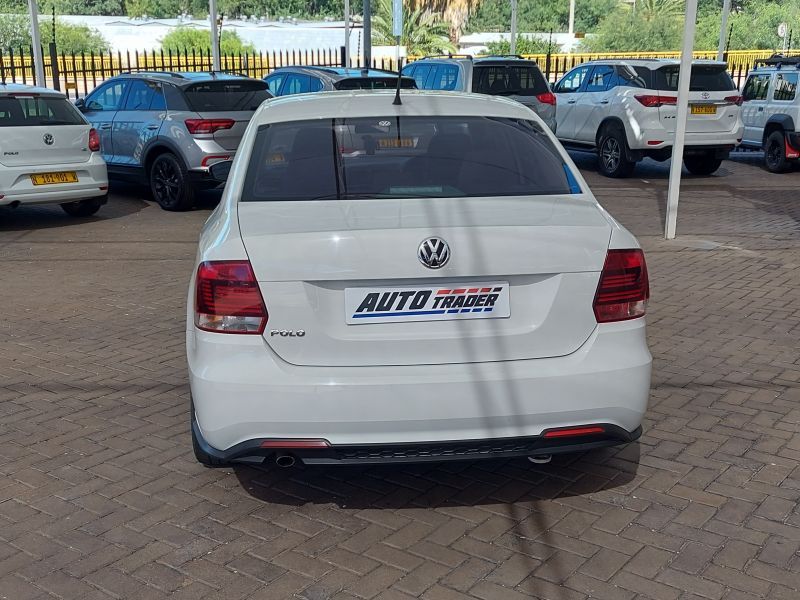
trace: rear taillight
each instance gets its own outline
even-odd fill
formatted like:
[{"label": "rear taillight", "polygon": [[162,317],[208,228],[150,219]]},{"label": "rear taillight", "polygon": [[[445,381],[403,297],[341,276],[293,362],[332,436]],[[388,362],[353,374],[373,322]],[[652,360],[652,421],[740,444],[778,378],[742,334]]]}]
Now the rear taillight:
[{"label": "rear taillight", "polygon": [[729,96],[724,98],[725,102],[726,102],[740,106],[742,105],[744,100],[742,95],[734,95],[733,96]]},{"label": "rear taillight", "polygon": [[536,97],[539,102],[546,104],[556,106],[556,97],[553,93],[549,92],[545,92],[537,95]]},{"label": "rear taillight", "polygon": [[632,319],[644,316],[649,295],[649,282],[646,264],[643,252],[639,249],[629,249],[625,250],[608,250],[595,297],[593,309],[598,323],[605,323]]},{"label": "rear taillight", "polygon": [[100,138],[98,133],[95,128],[91,128],[89,132],[89,138],[88,147],[91,152],[99,152],[101,149]]},{"label": "rear taillight", "polygon": [[233,119],[186,119],[185,124],[190,134],[212,134],[220,130],[230,129],[234,126],[235,122]]},{"label": "rear taillight", "polygon": [[677,97],[657,95],[651,95],[647,94],[645,95],[635,95],[636,100],[646,107],[659,107],[665,105],[677,105]]},{"label": "rear taillight", "polygon": [[578,437],[605,433],[605,428],[601,426],[584,426],[580,427],[570,427],[546,431],[543,437],[549,439],[571,437]]},{"label": "rear taillight", "polygon": [[202,330],[221,333],[248,334],[263,334],[268,318],[268,314],[259,290],[257,282],[249,261],[217,261],[203,262],[198,268],[195,287],[195,325]]}]

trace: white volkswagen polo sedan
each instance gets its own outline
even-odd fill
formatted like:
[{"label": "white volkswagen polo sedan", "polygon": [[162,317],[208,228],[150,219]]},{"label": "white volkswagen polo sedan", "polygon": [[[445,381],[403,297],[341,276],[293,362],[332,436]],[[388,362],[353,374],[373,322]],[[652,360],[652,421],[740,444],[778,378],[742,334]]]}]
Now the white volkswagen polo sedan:
[{"label": "white volkswagen polo sedan", "polygon": [[404,91],[401,105],[394,105],[391,92],[337,92],[267,100],[253,117],[231,169],[223,199],[203,229],[188,300],[187,349],[193,402],[192,429],[195,454],[201,463],[218,466],[240,458],[268,457],[282,465],[430,461],[456,458],[542,456],[628,442],[638,438],[649,395],[651,357],[646,344],[644,315],[649,292],[646,264],[636,239],[600,207],[569,157],[539,118],[524,106],[499,97]]},{"label": "white volkswagen polo sedan", "polygon": [[106,201],[108,186],[106,165],[100,153],[100,140],[98,134],[63,94],[48,89],[15,84],[0,84],[0,206],[16,207],[22,204],[59,204],[68,215],[82,217],[94,214]]}]

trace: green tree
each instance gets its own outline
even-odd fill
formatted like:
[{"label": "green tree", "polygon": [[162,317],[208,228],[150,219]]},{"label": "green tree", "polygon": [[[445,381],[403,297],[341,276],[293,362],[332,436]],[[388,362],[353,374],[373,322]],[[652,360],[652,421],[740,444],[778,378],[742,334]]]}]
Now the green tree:
[{"label": "green tree", "polygon": [[[777,27],[782,22],[786,22],[793,31],[792,36],[792,45],[800,48],[800,0],[784,0],[780,2],[765,0],[749,0],[741,11],[732,14],[729,23],[732,28],[732,33],[729,49],[766,49],[781,50],[784,42],[777,34]],[[702,16],[698,21],[695,46],[704,49],[715,49],[718,44],[720,22],[719,14],[709,13]]]},{"label": "green tree", "polygon": [[[109,42],[95,29],[82,25],[74,25],[56,19],[56,39],[58,51],[66,53],[94,52],[107,51],[110,47]],[[10,48],[16,51],[21,48],[28,52],[31,45],[30,28],[30,21],[27,15],[8,15],[0,15],[0,48],[6,49]],[[52,18],[41,18],[40,23],[43,44],[47,45],[51,41]]]},{"label": "green tree", "polygon": [[[566,31],[568,27],[569,7],[569,0],[518,0],[518,25],[521,32],[544,32],[552,29],[557,32]],[[468,31],[509,31],[511,15],[509,0],[482,0],[468,21],[467,27]],[[602,18],[615,10],[620,5],[620,0],[577,0],[575,30],[581,32],[591,32],[595,30]]]},{"label": "green tree", "polygon": [[639,12],[621,9],[614,12],[602,21],[596,31],[596,35],[584,39],[580,46],[581,50],[589,52],[663,51],[679,49],[682,37],[683,20],[679,17],[655,14],[643,15]]},{"label": "green tree", "polygon": [[[173,29],[160,41],[162,49],[166,51],[181,52],[190,50],[210,52],[211,48],[210,32],[206,29],[198,29],[183,26]],[[254,46],[242,40],[236,32],[223,29],[220,41],[221,54],[231,55],[255,52]]]},{"label": "green tree", "polygon": [[632,15],[640,19],[648,22],[660,19],[675,18],[681,17],[685,11],[685,0],[637,0],[631,4],[624,3],[623,7],[631,11]]},{"label": "green tree", "polygon": [[[420,55],[455,52],[456,48],[448,37],[449,25],[435,14],[418,8],[411,10],[404,10],[403,31],[401,38],[401,45],[405,45],[409,54]],[[395,38],[393,34],[392,0],[378,0],[375,4],[375,14],[372,21],[372,43],[376,45],[395,45]]]},{"label": "green tree", "polygon": [[[516,53],[524,55],[531,54],[546,54],[550,46],[548,40],[544,40],[537,38],[529,38],[518,34],[516,46]],[[487,47],[489,54],[500,55],[510,54],[510,41],[505,40],[494,42],[488,42]],[[551,50],[554,54],[560,51],[560,47],[554,43]]]}]

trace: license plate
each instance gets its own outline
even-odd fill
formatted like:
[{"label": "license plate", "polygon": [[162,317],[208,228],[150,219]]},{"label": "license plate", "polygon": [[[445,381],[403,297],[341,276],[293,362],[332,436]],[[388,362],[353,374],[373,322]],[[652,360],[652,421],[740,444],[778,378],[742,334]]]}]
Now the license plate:
[{"label": "license plate", "polygon": [[44,173],[29,175],[34,186],[45,185],[65,184],[72,183],[78,183],[78,178],[76,172],[55,172],[51,173]]},{"label": "license plate", "polygon": [[713,105],[691,105],[691,114],[696,115],[715,115],[717,106]]},{"label": "license plate", "polygon": [[506,318],[510,316],[510,287],[508,282],[454,284],[434,286],[419,286],[376,288],[345,288],[345,315],[347,324],[352,324],[473,319]]}]

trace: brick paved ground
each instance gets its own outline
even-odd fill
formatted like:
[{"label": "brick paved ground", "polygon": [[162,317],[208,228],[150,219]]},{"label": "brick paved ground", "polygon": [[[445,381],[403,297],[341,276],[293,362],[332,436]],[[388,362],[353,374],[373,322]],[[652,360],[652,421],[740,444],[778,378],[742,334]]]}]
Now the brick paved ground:
[{"label": "brick paved ground", "polygon": [[592,172],[592,159],[576,155],[605,205],[638,235],[649,254],[653,296],[648,324],[655,365],[651,405],[640,444],[559,459],[538,468],[520,460],[435,466],[277,470],[271,467],[207,470],[193,462],[188,431],[188,393],[183,351],[183,305],[197,233],[210,207],[187,214],[167,214],[144,200],[137,189],[118,196],[95,219],[69,220],[56,207],[0,212],[0,598],[134,599],[353,599],[632,599],[797,600],[800,587],[800,220],[799,175],[767,176],[752,158],[727,164],[718,177],[686,180],[677,243],[661,241],[667,172],[661,164],[639,170],[632,181],[605,181]]}]

